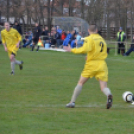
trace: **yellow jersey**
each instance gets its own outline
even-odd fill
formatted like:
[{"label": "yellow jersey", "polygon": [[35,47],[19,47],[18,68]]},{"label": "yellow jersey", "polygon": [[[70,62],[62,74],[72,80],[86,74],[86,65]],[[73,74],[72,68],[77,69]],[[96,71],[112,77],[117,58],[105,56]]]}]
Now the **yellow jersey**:
[{"label": "yellow jersey", "polygon": [[8,51],[12,51],[12,47],[13,49],[20,40],[21,42],[22,37],[21,36],[18,32],[18,31],[12,28],[11,27],[9,31],[8,31],[5,29],[1,31],[2,43],[5,44],[6,44]]},{"label": "yellow jersey", "polygon": [[107,45],[103,38],[98,34],[91,34],[91,35],[85,38],[84,43],[82,47],[78,48],[71,49],[71,53],[72,52],[76,54],[81,53],[81,54],[86,53],[87,53],[87,59],[86,61],[87,63],[92,60],[105,60],[107,57]]},{"label": "yellow jersey", "polygon": [[87,59],[83,70],[81,74],[82,77],[89,78],[95,77],[97,80],[108,81],[108,72],[107,65],[105,61],[105,60],[107,57],[107,45],[103,38],[98,34],[91,34],[90,36],[85,38],[83,46],[77,49],[78,48],[72,49],[71,48],[71,52],[76,53],[76,54],[79,53],[87,53]]}]

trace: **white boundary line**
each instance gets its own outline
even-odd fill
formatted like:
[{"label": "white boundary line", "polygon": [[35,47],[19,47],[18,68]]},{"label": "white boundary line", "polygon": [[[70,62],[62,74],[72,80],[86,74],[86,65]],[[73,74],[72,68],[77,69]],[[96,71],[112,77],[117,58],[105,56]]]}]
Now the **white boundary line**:
[{"label": "white boundary line", "polygon": [[[35,104],[36,105],[32,104],[34,105],[30,104],[32,105],[28,104],[30,105],[20,104],[13,104],[15,105],[11,104],[12,105],[9,104],[5,105],[7,104],[3,105],[5,104],[0,104],[1,109],[2,108],[7,108],[5,107],[12,108],[16,107],[19,108],[23,107],[28,108],[67,108],[65,106],[67,105],[65,104],[39,104],[37,105]],[[97,103],[99,104],[91,104],[81,105],[77,104],[76,103],[75,108],[104,108],[105,109],[106,108],[106,104],[101,104]],[[122,109],[130,108],[134,108],[134,105],[131,105],[131,103],[127,105],[113,104],[112,108],[124,108]]]}]

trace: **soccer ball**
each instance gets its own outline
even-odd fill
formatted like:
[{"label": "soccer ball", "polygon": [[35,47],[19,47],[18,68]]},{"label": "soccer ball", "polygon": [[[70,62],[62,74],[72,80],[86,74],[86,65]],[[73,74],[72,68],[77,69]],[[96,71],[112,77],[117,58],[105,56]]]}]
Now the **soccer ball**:
[{"label": "soccer ball", "polygon": [[124,92],[122,96],[124,101],[130,103],[134,102],[133,101],[133,97],[134,99],[133,93],[129,91],[125,91],[127,92]]}]

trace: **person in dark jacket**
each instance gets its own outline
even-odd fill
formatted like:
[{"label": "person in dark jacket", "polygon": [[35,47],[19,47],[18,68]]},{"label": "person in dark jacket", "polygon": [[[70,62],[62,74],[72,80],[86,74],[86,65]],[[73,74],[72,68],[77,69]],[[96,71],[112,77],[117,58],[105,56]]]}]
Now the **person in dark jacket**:
[{"label": "person in dark jacket", "polygon": [[[22,37],[23,32],[22,34],[22,30],[20,25],[17,20],[16,22],[15,20],[15,23],[13,27],[15,29],[19,32]],[[19,48],[20,50],[21,48],[21,43],[20,41]]]},{"label": "person in dark jacket", "polygon": [[54,34],[56,41],[58,49],[62,44],[61,35],[59,32],[55,31],[54,30]]},{"label": "person in dark jacket", "polygon": [[19,25],[18,21],[15,21],[15,25],[12,27],[17,30],[20,34],[21,36],[23,34],[22,31],[20,24]]},{"label": "person in dark jacket", "polygon": [[49,36],[48,38],[49,34],[48,36],[49,31],[47,25],[44,30],[44,27],[42,33],[44,42],[44,46],[45,48],[45,44],[48,39],[49,41]]},{"label": "person in dark jacket", "polygon": [[52,33],[49,33],[49,40],[50,46],[54,45],[55,47],[56,43],[56,40],[54,34],[54,32],[50,32]]},{"label": "person in dark jacket", "polygon": [[76,43],[75,45],[76,33],[76,31],[74,29],[71,33],[72,35],[68,44],[70,47],[75,47]]},{"label": "person in dark jacket", "polygon": [[126,53],[125,52],[123,56],[127,56],[130,55],[131,52],[134,51],[134,36],[133,34],[132,45],[131,43],[130,48]]},{"label": "person in dark jacket", "polygon": [[[35,46],[36,46],[39,40],[39,38],[42,33],[42,31],[38,23],[35,23],[35,27],[33,33],[33,41],[32,50],[30,51],[33,51]],[[37,46],[37,51],[36,49],[37,53],[39,49],[39,46]]]},{"label": "person in dark jacket", "polygon": [[102,29],[99,29],[98,32],[99,35],[102,36]]},{"label": "person in dark jacket", "polygon": [[29,36],[29,34],[30,33],[26,32],[25,37],[23,40],[23,44],[25,44],[26,43]]}]

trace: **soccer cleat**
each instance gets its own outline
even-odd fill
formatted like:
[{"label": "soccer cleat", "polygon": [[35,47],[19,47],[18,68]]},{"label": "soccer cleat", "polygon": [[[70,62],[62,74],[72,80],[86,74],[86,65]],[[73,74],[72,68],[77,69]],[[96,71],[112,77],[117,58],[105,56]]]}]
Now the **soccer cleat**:
[{"label": "soccer cleat", "polygon": [[21,61],[21,65],[20,63],[19,67],[21,71],[23,68],[23,61]]},{"label": "soccer cleat", "polygon": [[14,75],[14,72],[13,71],[9,74]]},{"label": "soccer cleat", "polygon": [[69,108],[74,108],[75,107],[75,103],[73,102],[71,103],[66,104],[66,107]]},{"label": "soccer cleat", "polygon": [[108,95],[107,102],[107,109],[110,109],[112,107],[112,103],[113,97],[112,95]]}]

